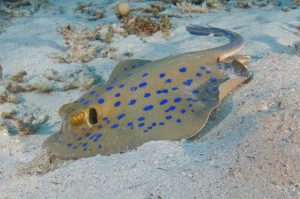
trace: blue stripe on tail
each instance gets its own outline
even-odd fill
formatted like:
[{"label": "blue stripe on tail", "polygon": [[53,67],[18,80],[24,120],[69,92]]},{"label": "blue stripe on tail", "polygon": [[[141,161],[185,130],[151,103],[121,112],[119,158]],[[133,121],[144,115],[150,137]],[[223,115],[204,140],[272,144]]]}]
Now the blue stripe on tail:
[{"label": "blue stripe on tail", "polygon": [[229,31],[223,29],[212,27],[201,26],[193,25],[189,25],[191,26],[187,26],[186,29],[190,34],[194,35],[207,36],[211,34],[215,36],[216,37],[220,37],[224,36],[231,40],[232,41],[237,37],[232,33]]}]

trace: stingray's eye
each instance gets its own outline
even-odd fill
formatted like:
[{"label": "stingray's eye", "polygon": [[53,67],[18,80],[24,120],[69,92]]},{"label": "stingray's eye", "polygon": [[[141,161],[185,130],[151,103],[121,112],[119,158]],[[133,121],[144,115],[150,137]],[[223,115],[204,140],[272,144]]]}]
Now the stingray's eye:
[{"label": "stingray's eye", "polygon": [[81,124],[85,119],[86,118],[86,114],[84,112],[80,112],[78,113],[77,113],[73,115],[70,116],[70,122],[75,125]]},{"label": "stingray's eye", "polygon": [[88,113],[89,117],[88,115],[88,121],[90,125],[94,125],[98,123],[97,112],[98,111],[94,108],[89,108]]}]

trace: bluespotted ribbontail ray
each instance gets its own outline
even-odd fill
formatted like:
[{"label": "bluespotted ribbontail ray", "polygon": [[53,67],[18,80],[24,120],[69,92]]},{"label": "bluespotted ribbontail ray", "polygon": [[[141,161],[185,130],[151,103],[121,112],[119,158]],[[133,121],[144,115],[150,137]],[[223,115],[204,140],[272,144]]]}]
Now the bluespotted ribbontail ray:
[{"label": "bluespotted ribbontail ray", "polygon": [[243,39],[239,34],[219,28],[196,26],[188,26],[187,31],[194,35],[207,35],[224,36],[231,40],[228,44],[204,51],[190,52],[153,61],[147,60],[127,60],[118,64],[115,68],[106,84],[95,86],[81,96],[77,101],[65,105],[60,108],[59,113],[63,118],[61,130],[48,138],[44,145],[50,153],[60,158],[77,158],[93,156],[98,154],[108,155],[133,149],[151,140],[178,140],[191,137],[198,133],[206,123],[210,114],[231,91],[250,78],[248,70],[244,63],[248,60],[248,56],[235,56],[233,55],[243,47]]}]

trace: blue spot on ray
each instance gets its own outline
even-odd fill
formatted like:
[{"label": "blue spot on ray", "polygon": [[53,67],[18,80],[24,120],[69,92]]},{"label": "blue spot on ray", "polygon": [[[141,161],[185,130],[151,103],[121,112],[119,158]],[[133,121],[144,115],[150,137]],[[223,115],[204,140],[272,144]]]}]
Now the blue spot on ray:
[{"label": "blue spot on ray", "polygon": [[165,93],[163,94],[167,93],[168,93],[168,89],[163,89],[161,90],[156,90],[158,91],[155,93],[160,94]]},{"label": "blue spot on ray", "polygon": [[183,109],[180,111],[182,114],[186,113],[186,111],[187,110]]},{"label": "blue spot on ray", "polygon": [[171,83],[173,81],[171,79],[167,79],[165,82],[167,83]]},{"label": "blue spot on ray", "polygon": [[133,100],[130,100],[128,104],[130,105],[134,105],[136,103],[136,99],[131,99]]},{"label": "blue spot on ray", "polygon": [[165,77],[165,73],[160,73],[159,77],[161,78]]},{"label": "blue spot on ray", "polygon": [[201,66],[201,68],[200,66],[201,70],[205,70],[206,68],[206,66]]},{"label": "blue spot on ray", "polygon": [[87,105],[88,105],[90,101],[91,100],[87,100],[82,104]]},{"label": "blue spot on ray", "polygon": [[86,142],[81,146],[84,147],[88,145],[88,143]]},{"label": "blue spot on ray", "polygon": [[218,91],[218,86],[215,86],[211,89],[213,89],[213,91]]},{"label": "blue spot on ray", "polygon": [[123,88],[125,85],[126,84],[121,84],[120,83],[119,88]]},{"label": "blue spot on ray", "polygon": [[163,99],[162,101],[161,99],[160,105],[163,105],[167,103],[169,101],[167,99]]},{"label": "blue spot on ray", "polygon": [[174,101],[176,103],[180,102],[182,99],[183,98],[177,97],[179,98],[175,98]]},{"label": "blue spot on ray", "polygon": [[173,87],[172,89],[173,91],[178,90],[178,87]]},{"label": "blue spot on ray", "polygon": [[177,123],[181,123],[181,119],[178,118],[176,121]]},{"label": "blue spot on ray", "polygon": [[89,132],[88,133],[87,132],[85,136],[88,137],[91,135]]},{"label": "blue spot on ray", "polygon": [[98,101],[99,104],[102,104],[106,101],[102,98],[99,98]]},{"label": "blue spot on ray", "polygon": [[215,77],[211,77],[210,80],[212,82],[216,82],[217,80],[217,78]]},{"label": "blue spot on ray", "polygon": [[164,125],[165,123],[164,122],[160,122],[159,125]]},{"label": "blue spot on ray", "polygon": [[193,79],[190,79],[184,82],[182,83],[187,86],[191,86],[193,82]]},{"label": "blue spot on ray", "polygon": [[176,106],[170,106],[169,109],[170,111],[174,111],[176,108]]},{"label": "blue spot on ray", "polygon": [[144,96],[146,98],[150,97],[152,95],[149,93],[145,93]]},{"label": "blue spot on ray", "polygon": [[171,117],[173,116],[169,115],[165,117],[167,120],[171,120],[173,118]]},{"label": "blue spot on ray", "polygon": [[119,124],[115,124],[110,127],[114,129],[119,127]]},{"label": "blue spot on ray", "polygon": [[182,73],[183,73],[187,71],[186,67],[183,67],[178,70]]},{"label": "blue spot on ray", "polygon": [[201,77],[203,75],[199,72],[197,73],[196,74],[197,77]]},{"label": "blue spot on ray", "polygon": [[122,95],[120,93],[116,93],[115,96],[116,97],[120,97]]},{"label": "blue spot on ray", "polygon": [[117,118],[119,120],[126,116],[126,114],[122,113],[123,114],[119,114]]},{"label": "blue spot on ray", "polygon": [[140,123],[139,122],[138,127],[142,127],[146,124],[143,123]]},{"label": "blue spot on ray", "polygon": [[192,93],[195,94],[195,95],[201,93],[197,90],[193,90]]},{"label": "blue spot on ray", "polygon": [[153,105],[149,105],[145,107],[144,106],[144,111],[148,111],[153,109],[154,106]]},{"label": "blue spot on ray", "polygon": [[103,117],[102,120],[104,121],[108,120],[108,117]]},{"label": "blue spot on ray", "polygon": [[134,123],[133,122],[129,122],[128,121],[127,126],[132,127],[134,126]]},{"label": "blue spot on ray", "polygon": [[118,101],[116,102],[115,102],[114,106],[117,107],[121,105],[121,103],[122,102]]},{"label": "blue spot on ray", "polygon": [[148,73],[146,72],[144,73],[143,73],[142,77],[144,77],[148,76]]},{"label": "blue spot on ray", "polygon": [[133,91],[137,90],[139,88],[137,86],[133,86],[133,88],[132,86],[130,90]]},{"label": "blue spot on ray", "polygon": [[138,118],[138,121],[142,121],[145,120],[145,117],[142,116]]},{"label": "blue spot on ray", "polygon": [[113,88],[113,86],[110,86],[106,88],[106,91],[112,90]]},{"label": "blue spot on ray", "polygon": [[139,88],[140,86],[141,88],[147,86],[147,82],[143,82],[139,84]]}]

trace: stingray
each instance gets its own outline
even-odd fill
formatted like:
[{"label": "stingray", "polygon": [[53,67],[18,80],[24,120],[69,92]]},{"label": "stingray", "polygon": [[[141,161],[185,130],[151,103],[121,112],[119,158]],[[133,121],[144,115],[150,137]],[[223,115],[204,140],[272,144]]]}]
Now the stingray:
[{"label": "stingray", "polygon": [[211,27],[196,26],[192,25],[186,28],[190,34],[204,36],[212,34],[217,37],[224,36],[231,40],[228,44],[218,47],[202,51],[190,52],[164,58],[155,61],[135,59],[130,59],[119,63],[114,69],[108,81],[104,84],[94,86],[86,92],[76,101],[62,106],[59,110],[62,120],[62,129],[49,137],[43,145],[52,154],[60,158],[77,158],[94,156],[98,154],[107,155],[118,153],[134,149],[146,142],[157,140],[178,140],[190,138],[199,132],[205,125],[210,115],[220,104],[223,99],[234,89],[251,78],[245,63],[249,60],[249,56],[233,55],[243,47],[243,38],[237,33],[222,29]]}]

